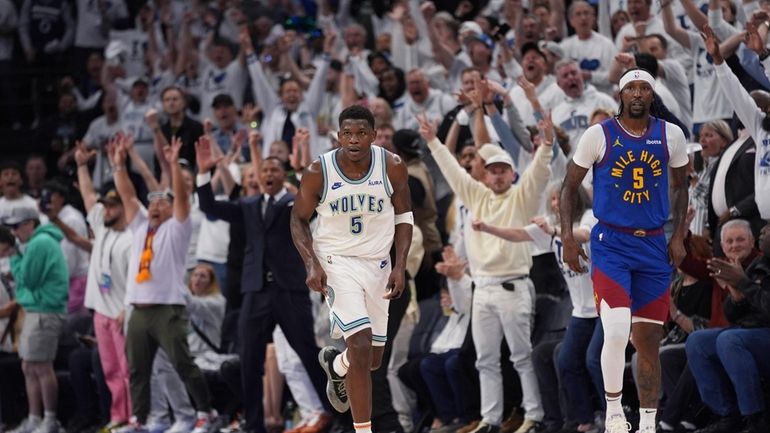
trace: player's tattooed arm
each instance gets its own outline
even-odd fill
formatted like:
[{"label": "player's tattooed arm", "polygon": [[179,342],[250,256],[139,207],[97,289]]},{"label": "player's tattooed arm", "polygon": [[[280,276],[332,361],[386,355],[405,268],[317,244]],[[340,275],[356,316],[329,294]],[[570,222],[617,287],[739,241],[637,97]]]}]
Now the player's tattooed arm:
[{"label": "player's tattooed arm", "polygon": [[[395,258],[392,271],[388,281],[386,299],[394,299],[399,297],[405,288],[405,273],[408,253],[412,238],[413,225],[403,223],[396,225],[394,238],[395,248]],[[408,185],[408,175],[406,165],[400,157],[389,153],[387,160],[387,174],[393,188],[391,199],[394,209],[394,213],[398,215],[412,211],[410,191]]]},{"label": "player's tattooed arm", "polygon": [[684,245],[684,240],[687,234],[687,229],[686,218],[689,199],[688,194],[687,165],[676,168],[671,168],[670,173],[670,189],[671,205],[673,216],[674,232],[668,246],[670,261],[675,266],[679,266],[686,255],[686,251]]},{"label": "player's tattooed arm", "polygon": [[588,170],[574,163],[571,159],[567,168],[567,173],[562,186],[560,204],[561,235],[563,244],[563,259],[572,271],[580,273],[588,271],[584,266],[580,264],[580,257],[587,261],[588,258],[585,252],[575,239],[573,232],[573,224],[576,219],[582,217],[575,213],[580,186]]},{"label": "player's tattooed arm", "polygon": [[307,275],[306,282],[310,289],[326,295],[326,281],[327,277],[313,249],[312,235],[309,225],[321,196],[324,183],[320,163],[317,159],[304,172],[291,214],[290,228],[293,241],[305,265]]}]

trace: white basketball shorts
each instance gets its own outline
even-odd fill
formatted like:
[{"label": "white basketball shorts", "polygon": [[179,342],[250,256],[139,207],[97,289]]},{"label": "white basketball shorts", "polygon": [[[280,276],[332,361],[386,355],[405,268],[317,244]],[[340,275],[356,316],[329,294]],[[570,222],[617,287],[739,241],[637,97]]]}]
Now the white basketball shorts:
[{"label": "white basketball shorts", "polygon": [[330,336],[335,339],[348,337],[366,328],[372,329],[372,346],[384,346],[387,340],[387,327],[389,300],[383,299],[391,269],[390,258],[372,259],[333,255],[318,255],[327,276],[327,296],[326,300],[330,310]]}]

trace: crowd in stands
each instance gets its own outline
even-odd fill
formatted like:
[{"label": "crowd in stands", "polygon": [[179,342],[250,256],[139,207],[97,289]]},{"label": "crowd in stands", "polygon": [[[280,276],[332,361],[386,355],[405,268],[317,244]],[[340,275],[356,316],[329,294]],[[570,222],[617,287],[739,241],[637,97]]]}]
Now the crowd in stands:
[{"label": "crowd in stands", "polygon": [[[374,433],[552,433],[603,432],[604,391],[600,363],[603,336],[589,273],[573,273],[561,259],[560,187],[577,144],[587,129],[619,113],[617,83],[625,70],[642,67],[657,79],[652,114],[680,127],[688,138],[690,197],[686,259],[672,278],[670,316],[660,350],[662,379],[658,432],[751,433],[767,432],[770,367],[770,0],[215,0],[0,0],[0,306],[0,433],[102,432],[107,433],[353,432],[351,416],[334,412],[326,398],[326,380],[317,360],[318,347],[342,344],[330,338],[330,317],[325,299],[305,286],[305,269],[289,234],[291,207],[304,171],[319,155],[336,148],[339,113],[354,103],[373,112],[378,145],[400,156],[407,165],[415,225],[407,272],[409,289],[390,305],[387,343],[382,365],[372,373]],[[574,236],[588,250],[594,224],[590,175],[580,191]],[[626,390],[634,389],[636,357],[628,346]],[[622,395],[633,425],[635,392]]]}]

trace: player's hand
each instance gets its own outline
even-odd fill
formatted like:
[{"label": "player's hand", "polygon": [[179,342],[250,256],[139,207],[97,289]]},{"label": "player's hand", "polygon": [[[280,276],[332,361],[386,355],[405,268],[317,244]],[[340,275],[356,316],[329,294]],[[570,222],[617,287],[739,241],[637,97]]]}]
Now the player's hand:
[{"label": "player's hand", "polygon": [[587,262],[589,259],[584,249],[572,238],[562,238],[563,246],[563,261],[567,263],[570,269],[574,272],[583,274],[587,272],[587,268],[581,264],[580,259],[582,258]]},{"label": "player's hand", "polygon": [[399,298],[404,290],[405,284],[405,270],[401,267],[395,266],[390,274],[386,288],[386,293],[382,298],[390,300]]},{"label": "player's hand", "polygon": [[672,237],[670,241],[668,246],[669,258],[671,263],[674,267],[678,267],[687,255],[683,239],[675,237]]},{"label": "player's hand", "polygon": [[307,273],[306,284],[308,288],[325,296],[328,296],[327,287],[327,276],[322,266],[315,260],[307,269]]}]

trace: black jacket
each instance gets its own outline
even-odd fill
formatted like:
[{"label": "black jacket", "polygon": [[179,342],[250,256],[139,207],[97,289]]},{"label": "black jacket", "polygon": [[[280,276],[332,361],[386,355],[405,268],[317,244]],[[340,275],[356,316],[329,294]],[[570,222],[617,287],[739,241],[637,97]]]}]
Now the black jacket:
[{"label": "black jacket", "polygon": [[737,288],[745,297],[739,302],[733,301],[731,297],[727,298],[724,304],[725,315],[729,322],[744,328],[770,328],[770,258],[764,255],[757,258],[746,270],[747,277],[738,284]]},{"label": "black jacket", "polygon": [[243,224],[245,232],[245,248],[241,281],[241,293],[263,291],[265,273],[271,271],[280,289],[309,293],[305,282],[306,276],[304,264],[293,243],[290,231],[290,217],[295,197],[290,193],[285,194],[263,218],[261,210],[262,195],[243,198],[236,202],[216,201],[210,183],[197,188],[200,208],[205,214],[236,224]]},{"label": "black jacket", "polygon": [[[734,206],[741,212],[740,218],[750,222],[754,236],[758,236],[760,229],[764,226],[764,222],[761,218],[756,204],[754,188],[755,142],[750,137],[741,146],[736,153],[726,173],[725,193],[728,209]],[[713,240],[718,240],[720,227],[719,222],[719,216],[714,212],[711,200],[717,170],[724,154],[724,151],[717,161],[715,166],[710,175],[710,183],[708,195],[709,204],[708,209],[708,225]]]}]

